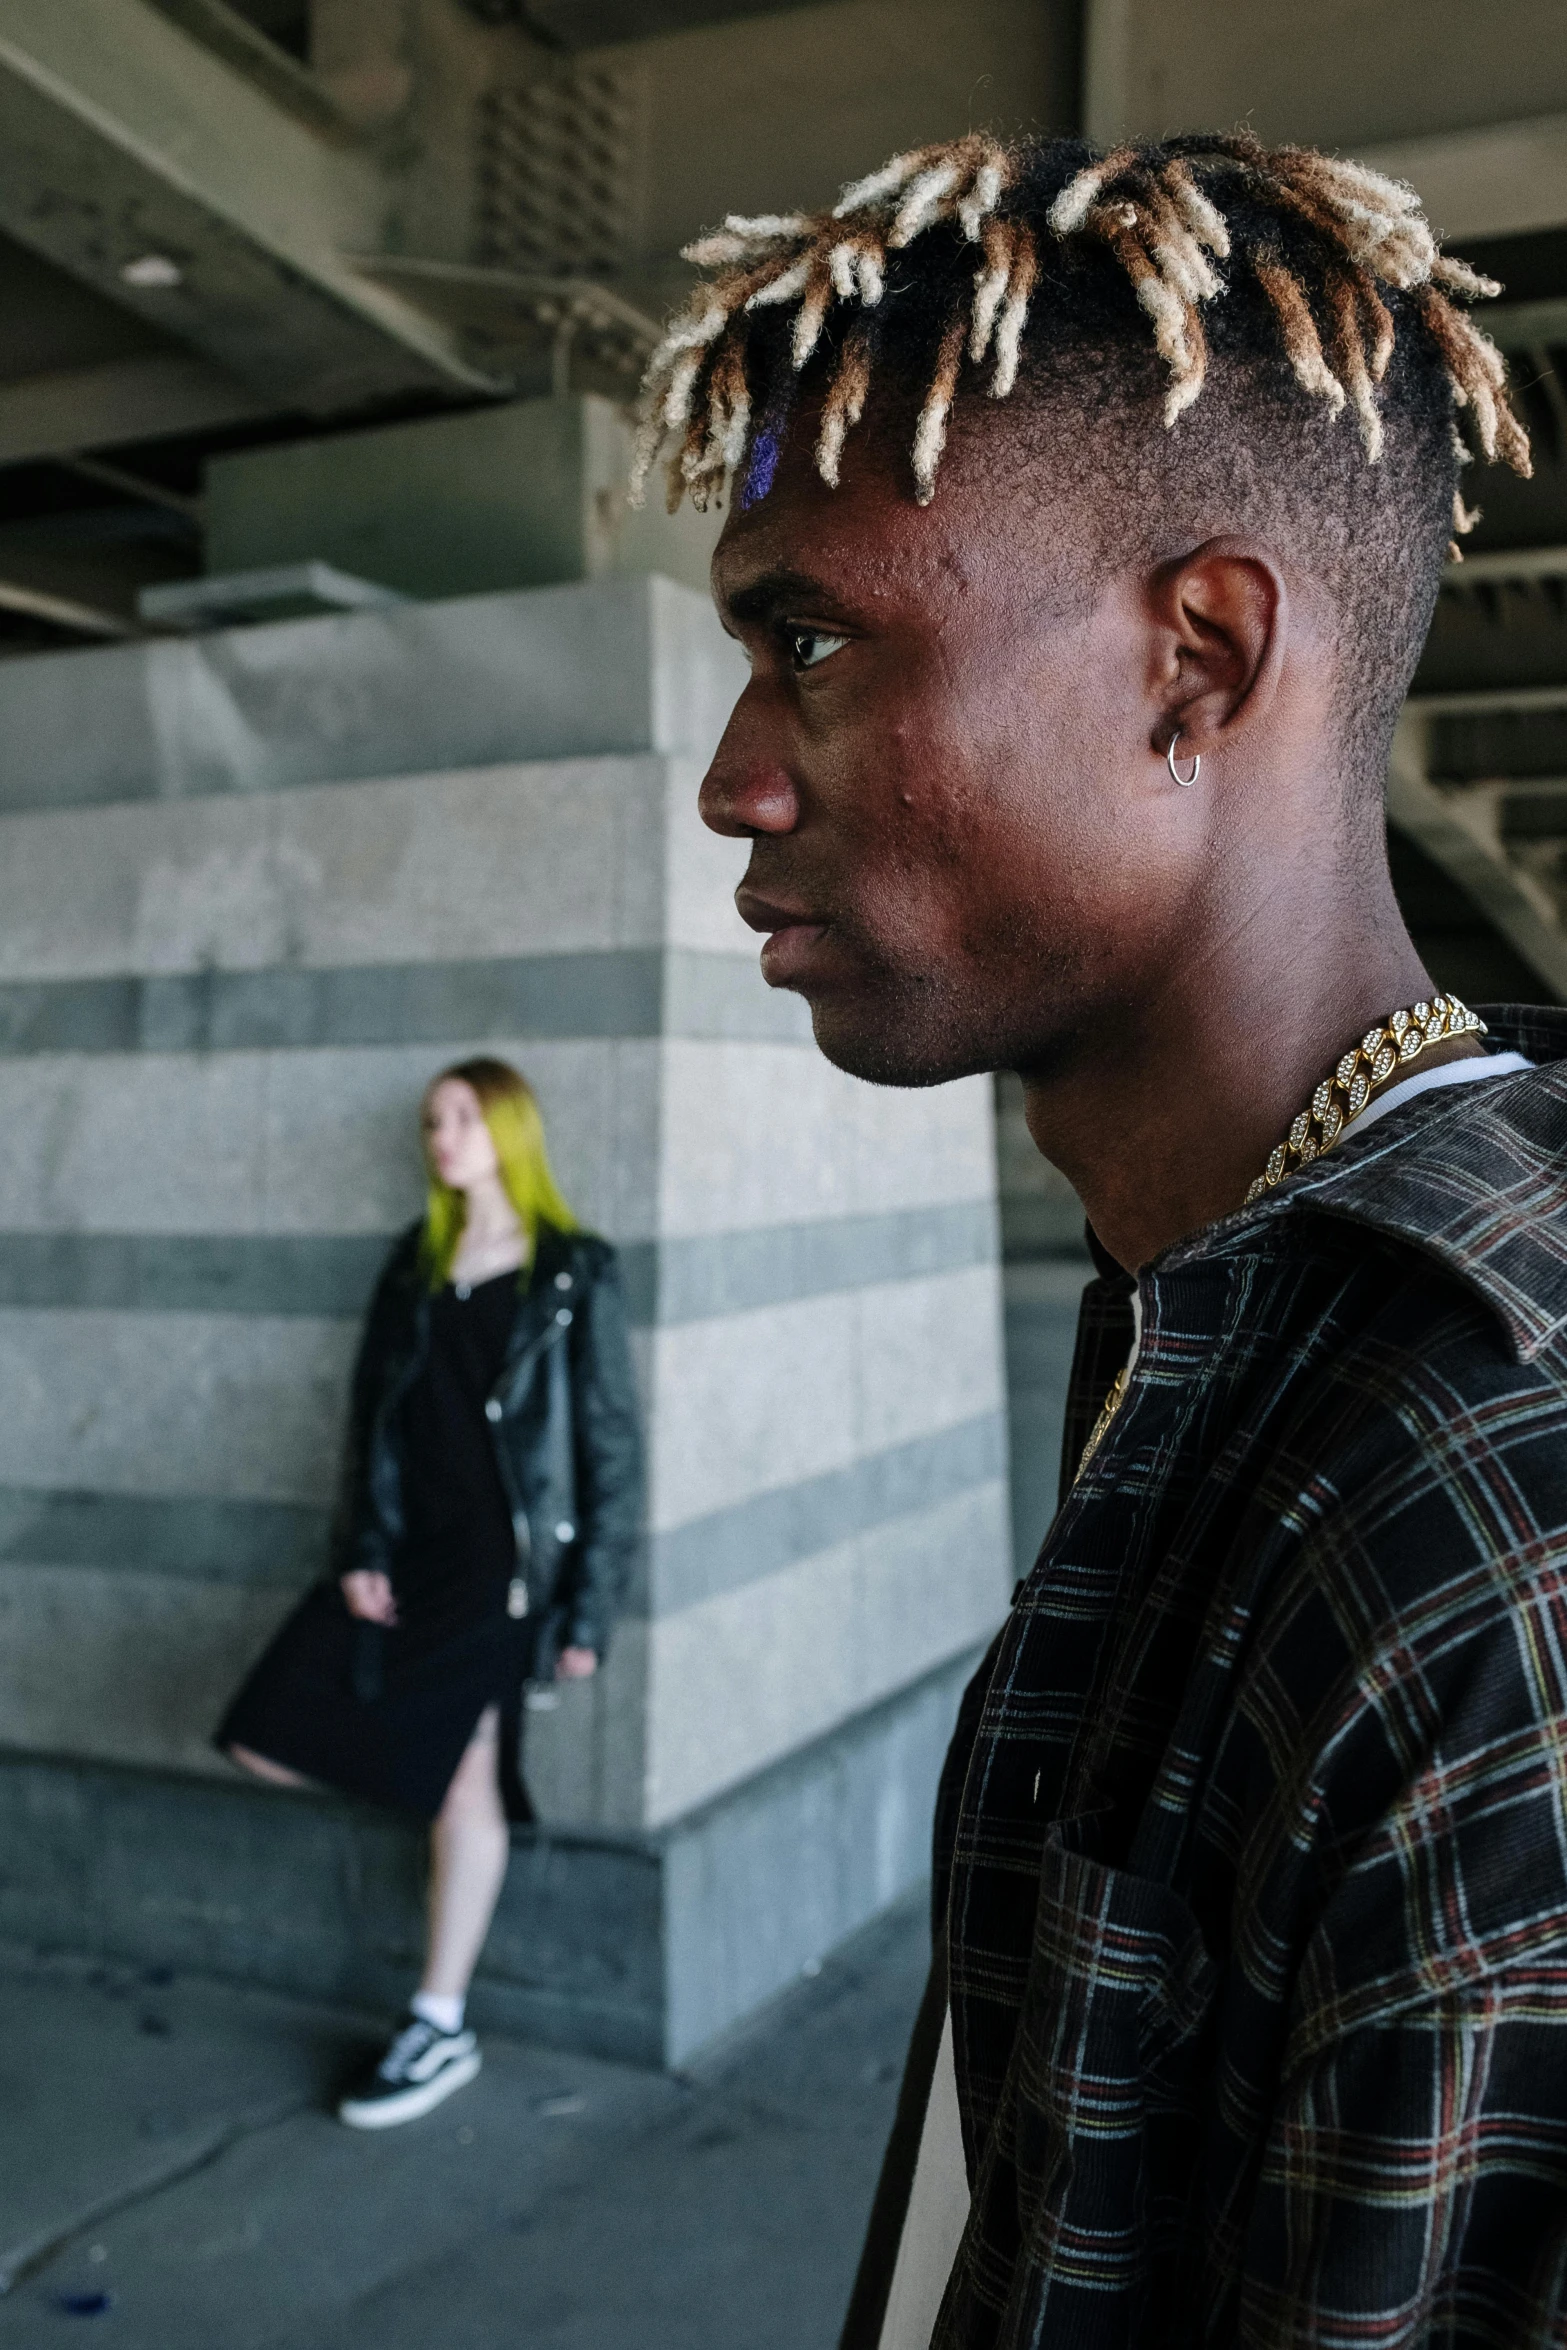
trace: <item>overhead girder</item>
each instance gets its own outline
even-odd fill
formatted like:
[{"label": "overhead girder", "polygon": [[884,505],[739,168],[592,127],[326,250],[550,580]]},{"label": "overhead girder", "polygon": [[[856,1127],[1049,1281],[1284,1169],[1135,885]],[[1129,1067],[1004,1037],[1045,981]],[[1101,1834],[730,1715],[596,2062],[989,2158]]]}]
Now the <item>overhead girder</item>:
[{"label": "overhead girder", "polygon": [[808,5],[811,0],[465,0],[472,13],[488,24],[511,24],[562,50],[574,51],[639,40]]},{"label": "overhead girder", "polygon": [[1567,224],[1567,114],[1558,113],[1368,145],[1361,159],[1415,185],[1438,232],[1446,239],[1475,239],[1539,231]]},{"label": "overhead girder", "polygon": [[[506,388],[469,363],[454,333],[385,284],[363,277],[343,255],[379,246],[389,191],[373,156],[344,137],[328,138],[280,106],[144,0],[7,0],[0,26],[0,228],[186,343],[275,408],[329,416],[420,393],[468,393]],[[160,284],[126,280],[126,268],[150,257],[171,265]]]},{"label": "overhead girder", "polygon": [[0,465],[253,423],[276,412],[276,404],[198,356],[175,350],[101,361],[77,368],[51,371],[0,384]]},{"label": "overhead girder", "polygon": [[[1442,640],[1438,668],[1468,679],[1461,684],[1416,687],[1398,722],[1388,775],[1388,817],[1450,876],[1559,999],[1567,1002],[1567,901],[1563,891],[1567,845],[1567,779],[1548,771],[1567,706],[1567,685],[1540,680],[1559,665],[1562,601],[1567,592],[1567,547],[1480,550],[1448,568],[1432,642]],[[1443,629],[1443,613],[1462,627]],[[1441,730],[1462,730],[1443,742]]]},{"label": "overhead girder", "polygon": [[1484,914],[1496,930],[1546,983],[1558,1000],[1567,1001],[1567,933],[1563,932],[1559,906],[1510,855],[1498,831],[1495,789],[1440,789],[1429,779],[1429,727],[1437,716],[1477,712],[1483,706],[1506,710],[1554,709],[1567,704],[1567,688],[1545,688],[1532,692],[1419,697],[1409,702],[1399,722],[1389,767],[1387,807],[1390,820],[1424,849]]}]

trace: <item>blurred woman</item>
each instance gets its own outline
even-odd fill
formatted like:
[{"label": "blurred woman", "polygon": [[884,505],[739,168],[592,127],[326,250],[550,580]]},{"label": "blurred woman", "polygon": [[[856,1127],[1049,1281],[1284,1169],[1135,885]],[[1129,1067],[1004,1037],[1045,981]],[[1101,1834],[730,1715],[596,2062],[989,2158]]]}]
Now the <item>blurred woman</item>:
[{"label": "blurred woman", "polygon": [[282,1784],[322,1783],[431,1821],[429,1920],[424,1976],[384,2055],[339,2105],[353,2127],[384,2127],[426,2112],[478,2072],[480,2049],[464,2022],[465,1996],[505,1878],[511,1821],[532,1817],[518,1767],[524,1689],[596,1672],[641,1518],[641,1455],[622,1292],[613,1249],[575,1225],[550,1172],[539,1108],[523,1077],[502,1061],[481,1057],[450,1068],[432,1082],[421,1109],[430,1183],[426,1216],[396,1242],[372,1301],[355,1369],[343,1483],[333,1531],[332,1575],[290,1618],[237,1694],[217,1734],[218,1745],[252,1773]]}]

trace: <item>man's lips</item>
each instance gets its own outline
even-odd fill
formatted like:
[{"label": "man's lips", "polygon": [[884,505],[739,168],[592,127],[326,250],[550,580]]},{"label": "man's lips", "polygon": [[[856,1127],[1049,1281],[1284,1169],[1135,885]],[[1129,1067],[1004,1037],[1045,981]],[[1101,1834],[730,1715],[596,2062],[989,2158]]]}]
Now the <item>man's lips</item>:
[{"label": "man's lips", "polygon": [[818,948],[829,932],[826,925],[795,922],[785,925],[773,931],[762,948],[759,960],[762,975],[770,986],[781,987],[802,984],[818,957]]},{"label": "man's lips", "polygon": [[743,888],[737,894],[737,907],[748,927],[768,934],[760,956],[761,973],[770,986],[786,986],[795,982],[808,970],[815,951],[831,926],[808,910],[761,899]]}]

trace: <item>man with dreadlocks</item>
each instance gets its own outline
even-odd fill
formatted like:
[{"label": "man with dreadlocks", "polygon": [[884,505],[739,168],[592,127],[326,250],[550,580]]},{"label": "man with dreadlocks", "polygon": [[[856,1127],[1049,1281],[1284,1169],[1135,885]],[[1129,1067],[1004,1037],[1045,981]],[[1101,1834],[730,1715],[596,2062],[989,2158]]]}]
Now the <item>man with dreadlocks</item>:
[{"label": "man with dreadlocks", "polygon": [[1472,452],[1528,468],[1497,355],[1466,309],[1495,288],[1438,250],[1411,190],[1352,164],[1230,136],[1116,151],[967,139],[898,158],[820,215],[735,219],[693,251],[711,269],[651,368],[642,467],[672,435],[672,495],[736,491],[713,566],[716,599],[752,670],[702,790],[707,822],[752,844],[739,910],[766,937],[764,975],[803,994],[828,1057],[874,1082],[922,1086],[997,1067],[1021,1072],[1032,1136],[1084,1199],[1098,1271],[1081,1310],[1059,1515],[963,1705],[937,1806],[933,1967],[844,2341],[857,2350],[1546,2345],[1567,2332],[1567,1014],[1470,1011],[1423,969],[1390,890],[1381,797],[1391,730],[1425,635]]}]

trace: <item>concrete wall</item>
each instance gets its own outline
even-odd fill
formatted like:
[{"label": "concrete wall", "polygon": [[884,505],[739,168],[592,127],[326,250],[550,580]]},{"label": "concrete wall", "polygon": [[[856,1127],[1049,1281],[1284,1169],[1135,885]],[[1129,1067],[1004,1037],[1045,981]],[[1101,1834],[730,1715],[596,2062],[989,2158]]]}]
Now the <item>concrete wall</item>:
[{"label": "concrete wall", "polygon": [[[229,1687],[319,1564],[355,1321],[388,1236],[419,1204],[414,1104],[435,1067],[481,1045],[519,1060],[539,1086],[567,1196],[625,1251],[649,1430],[649,1542],[606,1672],[531,1724],[533,1780],[551,1826],[631,1851],[704,1855],[665,1869],[660,2035],[685,2047],[774,1986],[801,1931],[845,1931],[921,1866],[942,1711],[1003,1607],[1009,1582],[991,1099],[982,1082],[910,1095],[856,1085],[816,1055],[802,1005],[766,991],[730,899],[738,855],[698,824],[694,791],[740,670],[703,601],[666,581],[638,580],[489,597],[10,665],[0,675],[0,737],[11,747],[0,832],[0,1643],[0,1739],[13,1755],[159,1775],[136,1814],[149,1887],[196,1779],[225,1771],[204,1743]],[[24,1821],[41,1817],[34,1792],[0,1831],[0,1880],[37,1927]],[[750,1863],[760,1818],[777,1849],[776,1930],[759,1931]],[[297,1801],[245,1792],[247,1836],[290,1836]],[[297,1963],[258,1918],[233,1934],[270,1980]],[[88,1843],[125,1797],[102,1792],[66,1807]],[[224,1898],[250,1919],[254,1871]],[[341,1918],[310,1946],[343,1950]]]},{"label": "concrete wall", "polygon": [[624,495],[633,453],[633,426],[626,410],[595,394],[535,400],[287,443],[213,458],[205,469],[205,563],[212,574],[320,560],[416,598],[434,598],[616,575],[662,573],[704,593],[722,514],[699,514],[687,503],[669,516],[660,480],[639,510]]}]

